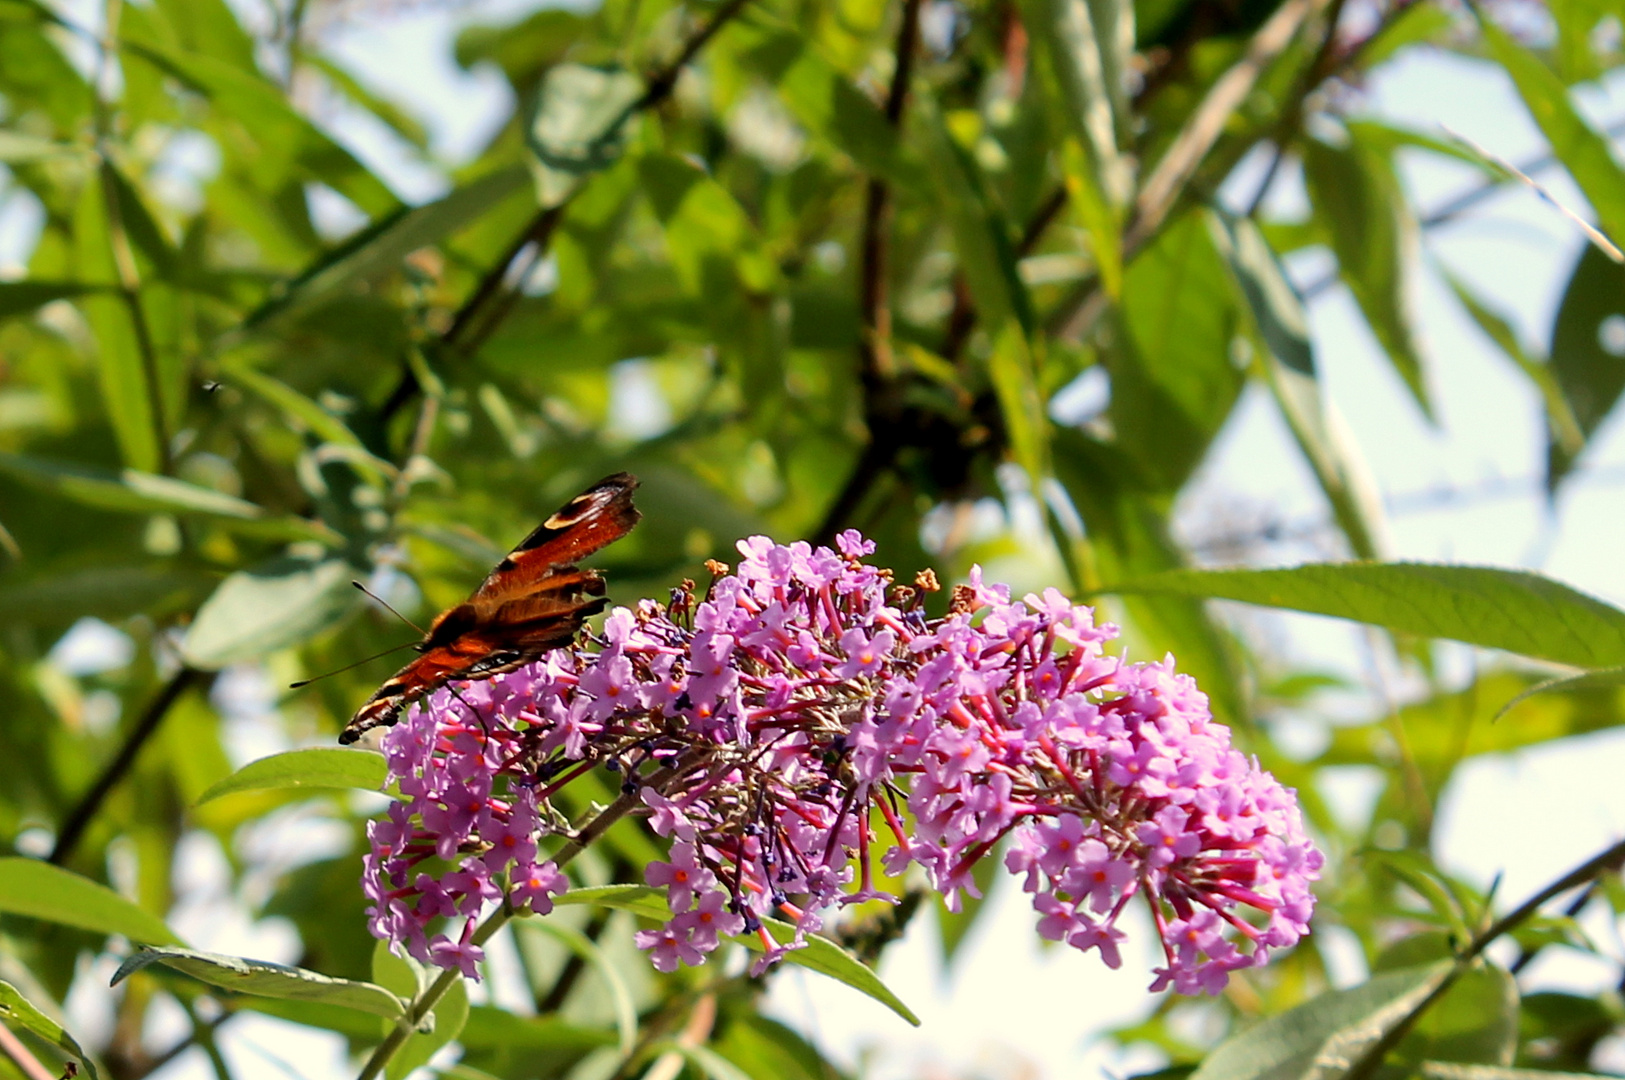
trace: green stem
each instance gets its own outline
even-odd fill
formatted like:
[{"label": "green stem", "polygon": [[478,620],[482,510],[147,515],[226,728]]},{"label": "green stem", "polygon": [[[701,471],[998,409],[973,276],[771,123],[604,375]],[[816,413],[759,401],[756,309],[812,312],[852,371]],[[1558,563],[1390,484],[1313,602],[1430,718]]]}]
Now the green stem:
[{"label": "green stem", "polygon": [[[442,972],[431,985],[420,993],[395,1027],[373,1053],[358,1076],[358,1080],[376,1080],[414,1032],[461,976],[457,969],[449,969]],[[642,787],[650,787],[660,791],[675,778],[687,771],[694,761],[692,755],[654,774],[636,790],[625,792],[581,829],[552,859],[559,868],[564,867],[616,822],[639,804]],[[471,940],[477,947],[488,941],[514,917],[515,911],[506,903],[476,929]]]},{"label": "green stem", "polygon": [[1625,841],[1608,848],[1549,884],[1513,911],[1478,934],[1423,1000],[1389,1029],[1344,1072],[1344,1080],[1368,1080],[1426,1012],[1435,1004],[1472,965],[1493,941],[1515,929],[1538,912],[1539,908],[1550,899],[1575,887],[1589,883],[1604,872],[1620,870],[1625,863]]}]

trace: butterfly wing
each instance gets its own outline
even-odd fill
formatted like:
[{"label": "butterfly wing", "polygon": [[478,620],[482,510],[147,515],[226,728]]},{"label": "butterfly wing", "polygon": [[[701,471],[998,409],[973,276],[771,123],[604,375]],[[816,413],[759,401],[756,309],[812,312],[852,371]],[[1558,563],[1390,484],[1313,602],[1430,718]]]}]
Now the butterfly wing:
[{"label": "butterfly wing", "polygon": [[417,646],[421,654],[384,683],[353,716],[338,739],[351,744],[373,727],[392,725],[404,706],[450,681],[488,678],[529,663],[549,650],[570,644],[586,618],[605,606],[603,577],[596,571],[580,569],[573,563],[627,534],[640,518],[630,499],[638,481],[622,472],[600,481],[553,513],[497,565],[468,600],[438,615],[424,641]]}]

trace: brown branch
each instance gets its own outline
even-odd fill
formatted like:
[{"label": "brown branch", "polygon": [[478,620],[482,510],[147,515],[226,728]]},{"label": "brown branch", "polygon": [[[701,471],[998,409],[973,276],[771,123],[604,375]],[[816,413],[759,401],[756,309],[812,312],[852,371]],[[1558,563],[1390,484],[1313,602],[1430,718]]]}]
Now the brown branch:
[{"label": "brown branch", "polygon": [[[896,450],[895,442],[900,408],[895,360],[891,347],[892,321],[889,294],[890,227],[892,214],[892,191],[884,177],[870,176],[866,182],[865,210],[860,244],[859,303],[860,320],[859,369],[869,441],[835,501],[830,505],[814,537],[823,542],[831,538],[864,498],[875,479],[890,465]],[[900,129],[918,45],[921,0],[905,0],[894,49],[894,72],[882,113],[893,131]]]},{"label": "brown branch", "polygon": [[1334,0],[1286,0],[1253,36],[1243,57],[1220,77],[1165,152],[1141,188],[1133,209],[1133,216],[1124,237],[1125,256],[1137,251],[1156,233],[1180,199],[1199,165],[1222,133],[1224,125],[1249,94],[1266,67],[1291,43],[1303,24]]},{"label": "brown branch", "polygon": [[187,690],[208,678],[207,673],[188,667],[182,667],[157,693],[126,737],[122,746],[68,816],[59,833],[48,860],[51,864],[62,865],[71,856],[88,826],[113,788],[123,779],[133,765],[140,751],[156,732],[170,709]]},{"label": "brown branch", "polygon": [[0,1023],[0,1054],[10,1061],[27,1080],[58,1080],[10,1029]]},{"label": "brown branch", "polygon": [[[533,246],[532,266],[544,254],[569,202],[568,197],[556,205],[539,210],[478,283],[453,317],[451,324],[439,340],[440,347],[464,356],[473,355],[513,308],[524,276],[511,274],[515,262],[527,248]],[[707,23],[687,39],[675,60],[648,77],[645,93],[627,109],[628,116],[659,106],[670,97],[682,72],[722,28],[752,0],[729,0]],[[380,409],[380,420],[385,424],[421,390],[415,375],[408,367]],[[507,289],[502,286],[513,276],[519,277]]]}]

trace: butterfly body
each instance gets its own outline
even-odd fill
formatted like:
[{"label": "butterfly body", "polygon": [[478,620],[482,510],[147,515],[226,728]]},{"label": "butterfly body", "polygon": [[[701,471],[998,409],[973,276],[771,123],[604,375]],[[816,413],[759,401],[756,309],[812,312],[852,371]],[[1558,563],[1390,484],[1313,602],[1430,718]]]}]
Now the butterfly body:
[{"label": "butterfly body", "polygon": [[638,480],[623,472],[598,482],[555,512],[504,558],[467,600],[439,614],[416,649],[421,654],[384,683],[353,716],[339,737],[340,743],[351,744],[372,728],[395,724],[403,707],[452,681],[484,679],[519,668],[572,641],[586,618],[605,607],[605,586],[600,573],[573,564],[628,533],[641,517],[630,500]]}]

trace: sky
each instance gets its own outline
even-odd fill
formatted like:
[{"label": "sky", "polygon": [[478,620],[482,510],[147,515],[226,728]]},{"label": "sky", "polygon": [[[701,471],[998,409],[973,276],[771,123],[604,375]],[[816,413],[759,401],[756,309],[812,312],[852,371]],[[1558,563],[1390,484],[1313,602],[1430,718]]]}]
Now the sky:
[{"label": "sky", "polygon": [[[1625,525],[1625,434],[1617,418],[1596,439],[1581,470],[1550,513],[1539,490],[1544,446],[1537,405],[1509,363],[1472,326],[1429,265],[1445,265],[1505,312],[1528,345],[1544,347],[1568,270],[1584,242],[1572,225],[1526,190],[1493,197],[1461,222],[1429,233],[1415,299],[1440,422],[1429,425],[1393,374],[1340,286],[1317,295],[1309,309],[1323,382],[1389,504],[1391,556],[1533,568],[1625,606],[1625,560],[1618,558]],[[874,1078],[948,1075],[996,1078],[1122,1075],[1155,1062],[1141,1055],[1119,1056],[1100,1046],[1097,1033],[1149,1009],[1150,936],[1137,926],[1119,972],[1068,949],[1042,950],[1020,891],[1001,889],[951,967],[944,968],[924,924],[886,955],[881,976],[924,1020],[915,1030],[848,988],[793,967],[775,978],[768,1009],[845,1061],[869,1060]],[[1604,734],[1468,762],[1438,808],[1441,862],[1480,886],[1504,873],[1500,895],[1512,903],[1625,833],[1625,734]],[[503,21],[530,9],[522,0],[479,0],[456,10],[406,7],[385,17],[360,15],[327,31],[328,50],[371,88],[407,106],[427,123],[436,153],[450,162],[467,158],[511,109],[510,91],[496,71],[461,72],[449,57],[454,26],[467,21]],[[1324,521],[1323,505],[1269,399],[1255,392],[1239,409],[1179,509],[1179,528],[1191,538],[1268,521],[1294,525]],[[1538,154],[1544,146],[1504,77],[1488,65],[1413,49],[1366,87],[1357,108],[1438,135],[1441,123],[1513,162]],[[297,946],[285,924],[250,921],[212,841],[197,839],[185,862],[195,900],[176,922],[202,948],[287,960]],[[222,1047],[242,1078],[348,1075],[338,1040],[267,1020],[234,1021]],[[1368,641],[1358,629],[1332,620],[1229,608],[1237,623],[1292,658],[1369,683]],[[431,199],[445,188],[436,171],[413,161],[373,120],[329,102],[322,105],[323,124],[411,200]],[[234,711],[235,750],[244,761],[276,750],[253,717],[270,702],[249,672],[227,692]],[[1422,207],[1437,205],[1472,183],[1467,169],[1418,156],[1403,159],[1405,181]],[[311,857],[288,844],[337,842],[318,816],[269,822],[244,839],[288,862]],[[1529,972],[1537,984],[1590,988],[1613,976],[1558,951]],[[14,203],[0,207],[0,273],[15,267],[30,242],[28,208]],[[69,1003],[74,1023],[88,1034],[107,1025],[106,999],[87,992]],[[1599,125],[1625,114],[1618,87],[1588,90],[1581,103]],[[1347,985],[1364,976],[1356,947],[1333,940],[1334,976]],[[157,1073],[159,1080],[194,1080],[211,1074],[199,1054]],[[1279,546],[1282,563],[1336,555],[1312,541]],[[1584,200],[1561,176],[1545,173],[1553,196],[1583,211]],[[1288,176],[1272,205],[1285,212],[1302,203],[1301,187]],[[1300,285],[1317,280],[1325,268],[1311,257],[1288,264]],[[1356,777],[1332,796],[1354,806],[1373,791]],[[1458,648],[1448,654],[1457,672],[1493,659]],[[1612,926],[1592,927],[1615,956],[1625,953]],[[347,225],[342,206],[321,208],[334,230]],[[516,991],[500,975],[491,981],[498,999]],[[1243,176],[1228,194],[1251,193],[1253,181]],[[207,170],[207,153],[177,169]],[[157,1024],[185,1031],[178,1014]]]}]

